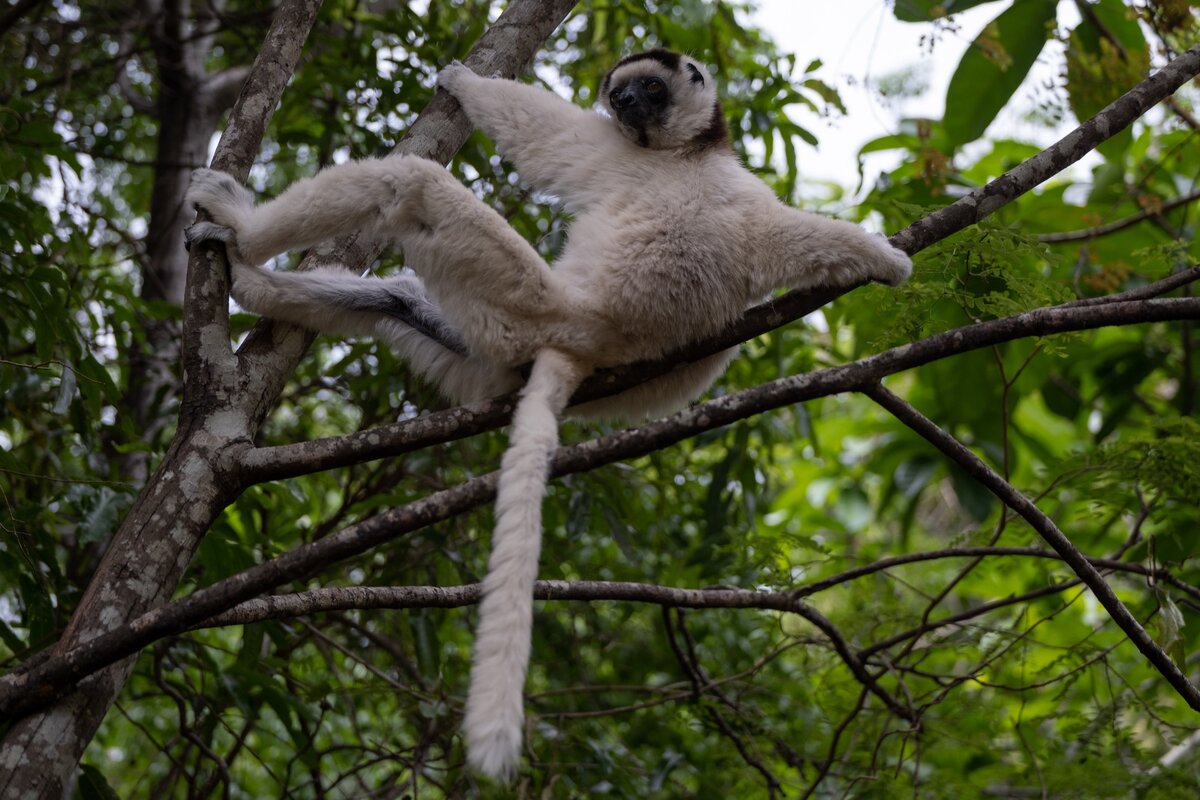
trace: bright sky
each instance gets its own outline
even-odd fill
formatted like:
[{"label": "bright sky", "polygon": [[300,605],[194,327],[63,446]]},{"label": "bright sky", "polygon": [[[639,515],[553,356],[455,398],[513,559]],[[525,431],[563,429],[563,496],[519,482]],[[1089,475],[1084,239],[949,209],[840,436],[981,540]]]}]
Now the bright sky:
[{"label": "bright sky", "polygon": [[[799,152],[803,177],[810,180],[830,179],[847,186],[857,181],[857,152],[865,142],[896,131],[899,118],[916,116],[941,117],[948,80],[971,41],[1006,5],[989,2],[956,16],[959,31],[942,31],[932,49],[920,40],[932,32],[931,25],[898,22],[884,0],[838,0],[834,2],[813,2],[809,0],[758,0],[759,10],[754,19],[784,50],[797,54],[801,69],[816,57],[824,63],[818,75],[839,90],[849,113],[828,123],[797,108],[793,117],[810,129],[819,141],[819,151],[804,147]],[[903,100],[897,108],[884,105],[871,87],[880,77],[914,67],[929,86],[920,96]],[[1038,85],[1054,78],[1060,60],[1047,57],[1052,52],[1048,47],[1014,99],[1030,106]],[[1058,135],[1022,124],[1016,114],[1006,114],[990,130],[1019,131],[1019,137],[1049,145]],[[1072,26],[1079,17],[1070,3],[1060,3],[1059,22]],[[868,161],[868,175],[893,163],[895,156],[879,155]]]}]

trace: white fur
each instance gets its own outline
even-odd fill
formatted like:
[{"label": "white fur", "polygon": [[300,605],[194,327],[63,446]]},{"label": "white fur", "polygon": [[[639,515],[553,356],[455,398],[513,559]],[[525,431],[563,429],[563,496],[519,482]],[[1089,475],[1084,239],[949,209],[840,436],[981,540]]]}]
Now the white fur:
[{"label": "white fur", "polygon": [[522,736],[523,690],[531,646],[533,589],[541,545],[541,508],[550,458],[558,444],[557,418],[585,373],[574,359],[549,348],[540,351],[513,417],[510,433],[510,445],[503,456],[496,502],[496,524],[480,608],[470,686],[464,725],[469,763],[483,773],[508,779],[519,761]]},{"label": "white fur", "polygon": [[[247,309],[309,327],[383,338],[452,400],[465,401],[512,389],[519,384],[518,366],[534,361],[534,370],[516,411],[501,469],[495,538],[485,588],[465,723],[469,761],[487,775],[510,776],[518,763],[522,737],[522,693],[530,646],[532,590],[540,547],[540,510],[549,458],[557,444],[557,418],[578,382],[593,369],[659,357],[726,327],[749,306],[780,287],[849,286],[867,279],[898,285],[912,270],[908,256],[856,226],[786,207],[711,134],[723,125],[711,76],[696,62],[668,54],[622,62],[607,76],[606,87],[659,77],[670,90],[670,105],[656,107],[654,129],[633,130],[619,120],[569,104],[550,92],[509,80],[482,78],[458,63],[444,69],[439,79],[531,185],[558,196],[576,217],[562,255],[552,270],[499,215],[431,161],[403,155],[336,166],[292,186],[276,200],[259,206],[231,177],[207,169],[195,172],[188,199],[209,212],[216,224],[199,223],[192,237],[230,242],[234,297]],[[334,272],[272,273],[256,267],[272,255],[359,230],[398,243],[418,278],[357,278]],[[577,408],[581,417],[634,417],[673,412],[703,391],[721,372],[735,351],[729,349],[614,397]],[[459,354],[380,310],[396,296],[423,310],[464,342],[470,355]]]}]

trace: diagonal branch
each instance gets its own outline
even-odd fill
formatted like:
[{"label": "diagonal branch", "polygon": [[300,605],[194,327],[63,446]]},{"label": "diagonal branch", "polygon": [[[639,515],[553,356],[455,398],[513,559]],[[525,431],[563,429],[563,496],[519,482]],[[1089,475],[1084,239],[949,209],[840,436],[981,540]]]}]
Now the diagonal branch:
[{"label": "diagonal branch", "polygon": [[986,218],[1000,208],[1079,160],[1103,142],[1125,129],[1152,107],[1171,95],[1200,72],[1200,44],[1196,44],[1054,144],[983,187],[915,222],[891,238],[892,244],[910,253],[914,253],[955,232]]},{"label": "diagonal branch", "polygon": [[[212,167],[245,181],[271,116],[296,66],[322,0],[305,0],[280,5],[231,112],[212,161]],[[207,352],[203,347],[205,327],[215,324],[228,331],[228,294],[227,267],[212,247],[203,247],[190,254],[185,294],[181,356],[184,363],[184,390],[186,396],[202,388],[212,392],[224,391],[228,382],[227,367],[215,352]],[[214,269],[213,261],[219,259],[220,269]],[[211,376],[217,380],[209,382],[203,379]]]},{"label": "diagonal branch", "polygon": [[[408,453],[436,444],[449,442],[498,428],[508,420],[516,396],[507,396],[440,411],[388,425],[340,436],[322,438],[294,444],[248,449],[240,456],[241,480],[248,484],[276,480]],[[981,323],[994,333],[993,327],[1011,323],[1025,331],[967,347],[972,349],[1027,336],[1152,320],[1126,318],[1126,322],[1109,321],[1077,328],[1043,329],[1028,326],[1035,314],[1150,299],[1200,279],[1200,266],[1195,266],[1148,285],[1110,296],[1082,299],[1008,318]],[[682,364],[715,353],[743,340],[723,336],[692,345],[677,355],[652,363],[641,363],[598,373],[584,387],[604,387],[589,390],[588,400],[609,395]],[[935,351],[961,336],[990,335],[975,325],[946,332],[875,356],[869,362],[915,348],[919,353],[929,348]],[[751,313],[761,313],[763,325],[784,325],[786,314],[774,315],[775,303],[798,297],[817,302],[813,295],[793,293],[753,309]],[[905,369],[966,350],[955,350],[929,357],[919,356],[898,369]],[[757,333],[739,330],[736,335],[750,337]],[[830,369],[809,374],[828,375]]]},{"label": "diagonal branch", "polygon": [[879,384],[864,388],[864,393],[929,442],[997,496],[1003,503],[1024,518],[1062,558],[1088,588],[1117,624],[1150,662],[1194,710],[1200,711],[1200,693],[1163,649],[1157,644],[1106,583],[1100,573],[1040,509],[968,449],[905,401]]}]

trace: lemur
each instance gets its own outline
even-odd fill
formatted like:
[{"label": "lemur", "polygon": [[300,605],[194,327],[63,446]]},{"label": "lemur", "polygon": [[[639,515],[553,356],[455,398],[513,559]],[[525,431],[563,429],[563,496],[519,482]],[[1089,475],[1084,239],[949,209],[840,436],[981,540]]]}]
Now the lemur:
[{"label": "lemur", "polygon": [[[261,205],[229,175],[203,168],[194,174],[187,199],[212,217],[189,228],[189,239],[225,241],[232,266],[232,296],[248,311],[321,331],[379,337],[452,401],[467,402],[519,388],[524,364],[533,363],[513,416],[498,483],[495,531],[483,592],[464,725],[469,763],[483,773],[507,778],[519,763],[523,724],[523,690],[531,647],[532,595],[541,544],[541,507],[560,417],[578,383],[596,369],[656,358],[719,331],[778,288],[852,287],[868,279],[897,286],[912,272],[908,255],[853,224],[790,208],[740,163],[731,148],[714,80],[702,64],[689,57],[658,48],[621,59],[602,79],[600,111],[585,110],[540,87],[478,75],[457,62],[441,71],[437,86],[456,97],[472,123],[489,135],[526,182],[561,201],[574,218],[565,247],[552,267],[489,206],[435,162],[405,154],[332,166]],[[273,256],[357,231],[400,245],[415,276],[357,277],[337,269],[277,273],[259,266]],[[627,419],[670,413],[702,393],[722,372],[735,352],[728,349],[623,393],[573,410],[583,416]]]}]

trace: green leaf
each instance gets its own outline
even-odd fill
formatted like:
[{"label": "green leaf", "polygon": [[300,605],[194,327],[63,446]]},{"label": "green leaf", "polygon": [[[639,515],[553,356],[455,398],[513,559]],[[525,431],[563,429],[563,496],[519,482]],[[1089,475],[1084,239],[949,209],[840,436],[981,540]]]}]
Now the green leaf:
[{"label": "green leaf", "polygon": [[242,645],[238,652],[236,664],[239,669],[251,671],[259,664],[262,656],[262,645],[266,631],[266,625],[259,623],[243,626]]},{"label": "green leaf", "polygon": [[[1121,0],[1100,0],[1088,4],[1103,29],[1100,33],[1105,38],[1111,36],[1124,51],[1126,60],[1147,50],[1148,46],[1136,13],[1129,5]],[[1089,17],[1082,22],[1091,28],[1095,28]]]},{"label": "green leaf", "polygon": [[953,488],[961,506],[978,522],[982,522],[988,518],[996,502],[993,494],[956,464],[950,464],[950,471]]},{"label": "green leaf", "polygon": [[25,642],[2,620],[0,620],[0,642],[7,646],[12,653],[21,653],[25,648]]},{"label": "green leaf", "polygon": [[893,10],[895,16],[898,20],[906,22],[926,22],[942,18],[994,0],[896,0]]},{"label": "green leaf", "polygon": [[865,492],[856,487],[840,490],[832,510],[833,515],[849,532],[858,532],[863,530],[873,519],[871,504]]},{"label": "green leaf", "polygon": [[[1068,99],[1072,110],[1081,121],[1090,118],[1129,89],[1147,74],[1149,67],[1149,49],[1136,19],[1122,0],[1102,0],[1089,4],[1090,12],[1071,33],[1066,51]],[[1127,127],[1097,147],[1100,152],[1109,162],[1121,162],[1132,141],[1132,129]]]},{"label": "green leaf", "polygon": [[953,75],[947,92],[944,124],[952,144],[962,144],[979,138],[1023,81],[1048,39],[1057,4],[1054,0],[1015,0],[1012,6],[987,25],[967,50]]},{"label": "green leaf", "polygon": [[929,482],[937,470],[938,463],[935,459],[925,456],[918,456],[909,459],[899,464],[894,471],[894,479],[896,486],[905,498],[911,499],[917,496]]},{"label": "green leaf", "polygon": [[1069,420],[1073,420],[1077,418],[1083,407],[1080,390],[1067,377],[1060,375],[1053,375],[1042,384],[1040,389],[1045,406],[1055,414]]},{"label": "green leaf", "polygon": [[56,628],[53,605],[46,587],[33,577],[28,575],[20,575],[19,580],[21,598],[25,605],[26,617],[24,622],[30,633],[30,641],[35,642],[53,634]]},{"label": "green leaf", "polygon": [[81,768],[77,786],[76,797],[80,800],[119,800],[119,795],[113,790],[100,770],[89,764],[83,764]]},{"label": "green leaf", "polygon": [[202,539],[195,557],[195,562],[203,568],[206,578],[211,581],[218,580],[253,566],[255,562],[253,550],[226,529],[216,527]]},{"label": "green leaf", "polygon": [[430,614],[423,610],[409,614],[409,624],[419,667],[423,675],[432,676],[439,675],[441,671],[441,657],[440,642],[437,632],[437,627],[430,618]]}]

